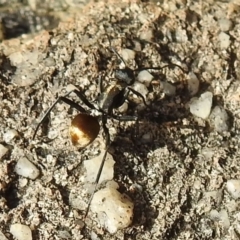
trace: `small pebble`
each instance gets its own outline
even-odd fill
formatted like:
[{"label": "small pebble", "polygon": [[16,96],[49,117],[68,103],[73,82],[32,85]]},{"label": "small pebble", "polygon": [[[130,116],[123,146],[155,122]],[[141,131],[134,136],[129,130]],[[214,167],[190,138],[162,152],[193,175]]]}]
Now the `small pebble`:
[{"label": "small pebble", "polygon": [[221,49],[227,49],[230,45],[231,41],[230,40],[230,36],[227,34],[223,32],[221,32],[218,37],[219,39]]},{"label": "small pebble", "polygon": [[124,194],[122,194],[112,187],[107,187],[102,189],[95,193],[91,204],[90,208],[92,212],[97,213],[98,219],[100,224],[112,234],[116,232],[117,230],[122,229],[127,227],[131,224],[133,216],[133,208],[134,206],[132,202],[129,197]]},{"label": "small pebble", "polygon": [[28,226],[20,224],[12,224],[10,228],[10,233],[18,240],[32,240],[32,234],[31,230]]},{"label": "small pebble", "polygon": [[14,138],[18,136],[18,132],[14,129],[9,129],[11,130],[6,131],[3,136],[3,140],[7,143],[11,142]]},{"label": "small pebble", "polygon": [[176,87],[170,83],[166,82],[161,82],[161,84],[163,89],[163,93],[164,91],[165,95],[170,96],[175,96],[176,92]]},{"label": "small pebble", "polygon": [[211,92],[206,92],[202,94],[201,95],[199,98],[195,98],[191,100],[190,105],[190,112],[194,115],[203,119],[207,119],[210,114],[212,105],[212,101],[213,95]]},{"label": "small pebble", "polygon": [[[95,182],[96,177],[103,158],[105,151],[98,156],[92,159],[84,161],[84,166],[86,169],[86,171],[85,182],[89,182],[91,183]],[[114,175],[114,166],[115,162],[113,159],[112,154],[111,156],[108,152],[107,154],[103,169],[102,170],[101,176],[99,180],[99,183],[106,181],[112,180]]]},{"label": "small pebble", "polygon": [[232,27],[232,23],[229,19],[223,18],[221,19],[219,19],[218,24],[219,22],[219,26],[221,30],[221,31],[225,32],[229,31]]},{"label": "small pebble", "polygon": [[58,231],[58,237],[61,239],[71,239],[71,235],[68,231],[64,230],[60,231]]},{"label": "small pebble", "polygon": [[40,172],[39,171],[33,163],[29,161],[26,157],[22,157],[17,163],[15,167],[15,170],[17,174],[27,178],[29,178],[33,180],[37,178],[38,177]]},{"label": "small pebble", "polygon": [[6,155],[8,151],[8,148],[7,148],[1,144],[0,145],[0,159],[2,159],[4,155]]},{"label": "small pebble", "polygon": [[153,75],[148,72],[147,70],[144,70],[139,72],[137,77],[138,81],[144,84],[145,84],[148,88],[150,84],[153,79]]},{"label": "small pebble", "polygon": [[214,221],[219,221],[224,228],[227,229],[230,227],[230,223],[228,214],[226,210],[224,210],[224,209],[219,212],[218,211],[214,209],[215,210],[211,210],[210,213],[210,218]]},{"label": "small pebble", "polygon": [[220,106],[216,106],[212,111],[210,117],[210,119],[216,131],[220,133],[225,132],[223,131],[228,131],[229,128],[228,123],[229,118],[227,113],[224,108]]},{"label": "small pebble", "polygon": [[225,209],[221,209],[219,213],[220,221],[226,230],[227,229],[230,227],[230,222],[229,218],[228,213]]},{"label": "small pebble", "polygon": [[234,179],[230,180],[228,180],[226,184],[226,188],[230,195],[235,199],[239,199],[240,197],[240,180]]},{"label": "small pebble", "polygon": [[148,41],[148,42],[152,41],[154,35],[153,34],[153,30],[152,29],[148,29],[146,30],[141,32],[139,36],[140,39],[143,40]]},{"label": "small pebble", "polygon": [[135,51],[134,51],[130,49],[125,48],[121,50],[121,55],[125,62],[126,61],[133,60],[135,59],[135,55],[136,55]]},{"label": "small pebble", "polygon": [[188,80],[187,78],[188,84],[188,90],[190,95],[193,96],[198,92],[199,88],[199,84],[200,84],[199,80],[195,74],[196,73],[190,72],[188,75]]}]

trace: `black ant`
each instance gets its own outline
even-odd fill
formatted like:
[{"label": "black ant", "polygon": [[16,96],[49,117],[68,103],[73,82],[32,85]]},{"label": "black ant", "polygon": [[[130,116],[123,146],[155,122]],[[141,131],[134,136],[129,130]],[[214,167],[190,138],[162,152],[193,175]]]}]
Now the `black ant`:
[{"label": "black ant", "polygon": [[[124,63],[125,67],[124,69],[116,69],[115,72],[116,83],[109,86],[103,89],[102,77],[99,78],[99,83],[100,93],[97,99],[97,104],[96,106],[88,100],[84,94],[80,90],[75,89],[62,96],[58,97],[56,101],[52,105],[43,116],[37,126],[33,135],[33,140],[40,126],[48,116],[57,103],[61,101],[69,105],[73,108],[77,109],[80,113],[73,118],[70,128],[70,135],[72,143],[80,149],[84,148],[95,140],[98,135],[100,130],[100,126],[98,117],[93,116],[83,107],[68,98],[68,97],[73,91],[79,98],[89,109],[96,110],[101,114],[100,118],[105,136],[106,148],[104,155],[95,180],[95,188],[89,200],[85,215],[85,219],[87,217],[93,197],[103,169],[107,154],[110,143],[110,135],[107,126],[107,121],[109,117],[121,121],[137,121],[137,116],[132,116],[126,115],[120,116],[113,113],[113,110],[120,107],[128,97],[129,93],[131,92],[141,98],[145,106],[149,107],[142,94],[131,88],[131,86],[136,81],[134,72],[138,71],[151,69],[156,70],[160,70],[170,65],[166,65],[162,67],[148,68],[144,68],[133,70],[127,66],[123,59],[114,48],[110,47],[111,51]],[[175,64],[171,65],[179,67],[183,71],[184,71],[181,67]]]}]

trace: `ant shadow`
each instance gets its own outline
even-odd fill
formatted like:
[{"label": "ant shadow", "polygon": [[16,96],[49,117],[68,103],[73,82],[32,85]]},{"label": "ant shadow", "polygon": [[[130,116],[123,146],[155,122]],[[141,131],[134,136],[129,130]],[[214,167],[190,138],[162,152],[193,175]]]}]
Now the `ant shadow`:
[{"label": "ant shadow", "polygon": [[[178,105],[173,98],[167,98],[160,101],[153,102],[152,108],[143,110],[138,112],[139,122],[123,128],[121,126],[118,130],[118,134],[111,143],[111,146],[114,150],[113,156],[115,161],[115,178],[120,185],[119,192],[126,192],[134,202],[134,211],[133,226],[143,226],[145,230],[150,230],[153,226],[156,218],[158,217],[159,211],[152,203],[152,189],[149,189],[148,179],[153,179],[149,175],[152,171],[152,162],[155,164],[163,165],[163,170],[159,173],[162,176],[157,176],[157,183],[164,188],[170,184],[170,180],[177,170],[177,168],[168,167],[165,163],[162,162],[161,155],[154,160],[152,160],[151,153],[164,148],[176,155],[179,162],[184,165],[187,175],[193,174],[194,168],[194,163],[185,163],[186,156],[189,155],[194,159],[198,154],[198,150],[192,148],[189,153],[182,152],[182,148],[174,143],[172,136],[169,136],[170,128],[174,128],[179,133],[180,129],[187,128],[199,132],[208,132],[205,128],[193,123],[192,125],[183,126],[182,119],[191,119],[191,114],[184,104]],[[177,231],[179,231],[185,219],[176,219],[173,225],[165,234],[175,236]],[[191,97],[186,94],[181,94],[182,103],[188,103]],[[182,208],[185,213],[190,211],[190,198]],[[144,136],[149,136],[150,133],[150,138],[145,139]],[[159,201],[161,201],[161,195],[159,195]],[[136,128],[139,129],[136,135]],[[131,184],[130,190],[125,190],[128,189]],[[186,147],[189,145],[185,142]],[[159,114],[156,115],[156,110]]]}]

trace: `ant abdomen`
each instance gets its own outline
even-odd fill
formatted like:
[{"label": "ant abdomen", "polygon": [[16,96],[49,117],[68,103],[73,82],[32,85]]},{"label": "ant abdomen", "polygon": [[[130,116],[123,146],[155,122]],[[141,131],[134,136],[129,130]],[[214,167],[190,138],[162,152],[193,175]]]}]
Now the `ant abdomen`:
[{"label": "ant abdomen", "polygon": [[97,118],[88,114],[82,113],[80,113],[73,118],[69,131],[71,139],[73,145],[80,149],[84,148],[88,145],[93,142],[98,135],[100,130],[100,126]]}]

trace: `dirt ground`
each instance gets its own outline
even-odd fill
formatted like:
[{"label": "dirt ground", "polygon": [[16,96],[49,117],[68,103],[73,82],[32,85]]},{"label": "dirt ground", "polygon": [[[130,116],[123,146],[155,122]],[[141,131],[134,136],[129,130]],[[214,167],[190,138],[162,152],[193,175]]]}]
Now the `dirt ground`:
[{"label": "dirt ground", "polygon": [[[14,239],[10,231],[11,224],[18,223],[30,226],[34,240],[59,239],[135,239],[139,240],[158,239],[240,239],[239,197],[234,197],[226,190],[226,182],[232,179],[240,180],[240,120],[239,116],[240,96],[240,1],[209,1],[167,0],[165,1],[118,1],[79,3],[72,1],[59,1],[59,6],[50,6],[55,1],[46,1],[36,6],[32,0],[29,9],[34,13],[50,14],[49,19],[40,17],[30,26],[41,26],[31,29],[31,34],[22,33],[18,36],[6,35],[6,30],[1,32],[2,40],[0,47],[0,123],[1,149],[7,149],[5,153],[0,152],[0,230],[8,240]],[[58,104],[51,114],[51,119],[39,129],[36,138],[32,140],[33,133],[40,119],[57,97],[62,95],[74,86],[83,91],[91,102],[97,98],[99,76],[103,76],[104,84],[114,83],[113,74],[120,64],[119,60],[110,49],[110,44],[121,54],[121,49],[132,49],[136,53],[134,59],[126,63],[133,69],[170,66],[158,71],[150,71],[155,80],[148,88],[147,101],[152,103],[151,109],[130,103],[126,114],[139,116],[139,130],[136,135],[136,122],[119,122],[109,118],[108,125],[111,136],[111,144],[110,151],[115,160],[114,179],[120,186],[119,191],[128,195],[134,203],[134,215],[132,225],[112,235],[104,230],[91,212],[84,221],[84,209],[76,209],[70,201],[75,194],[86,204],[89,198],[84,189],[83,178],[84,174],[83,161],[90,159],[99,154],[104,141],[101,130],[98,138],[84,150],[78,151],[72,145],[68,136],[68,127],[72,117],[78,113],[65,104]],[[217,132],[209,119],[203,120],[192,115],[189,110],[189,103],[192,97],[188,90],[188,81],[189,73],[195,73],[200,82],[196,98],[206,91],[213,92],[213,107],[220,106],[227,111],[229,118],[229,127],[227,131]],[[15,171],[15,164],[24,156],[40,170],[40,174],[34,181],[18,175]],[[160,81],[168,82],[176,87],[176,93],[170,97],[164,94]],[[45,3],[49,9],[44,13],[41,8]],[[75,95],[70,95],[71,100],[78,101]],[[172,66],[171,63],[179,65],[182,69]],[[2,7],[1,16],[6,16]],[[235,190],[240,192],[240,183]]]}]

